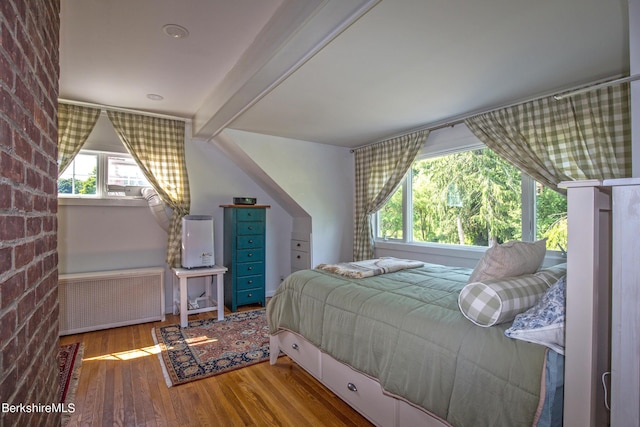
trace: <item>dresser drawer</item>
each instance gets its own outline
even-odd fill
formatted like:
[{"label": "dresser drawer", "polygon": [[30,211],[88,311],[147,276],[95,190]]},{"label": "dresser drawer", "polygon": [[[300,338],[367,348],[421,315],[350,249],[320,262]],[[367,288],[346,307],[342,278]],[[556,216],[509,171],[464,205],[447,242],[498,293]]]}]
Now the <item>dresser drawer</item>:
[{"label": "dresser drawer", "polygon": [[247,263],[239,263],[235,265],[236,271],[236,275],[239,277],[244,276],[255,275],[259,275],[264,274],[264,262],[249,262]]},{"label": "dresser drawer", "polygon": [[240,263],[246,262],[257,261],[264,261],[264,250],[260,248],[256,248],[252,249],[244,249],[236,251],[236,261]]},{"label": "dresser drawer", "polygon": [[255,303],[262,302],[264,298],[264,291],[263,287],[258,289],[253,289],[249,290],[237,291],[236,295],[237,297],[237,304],[242,305]]},{"label": "dresser drawer", "polygon": [[371,419],[375,420],[380,425],[387,426],[391,426],[395,424],[395,402],[383,394],[380,384],[376,381],[354,370],[350,367],[333,359],[324,352],[321,356],[321,368],[323,383],[335,393],[361,413],[370,414]]},{"label": "dresser drawer", "polygon": [[236,226],[238,230],[236,230],[238,235],[256,235],[263,234],[265,230],[265,222],[238,222]]},{"label": "dresser drawer", "polygon": [[264,236],[256,235],[257,236],[250,235],[252,236],[238,236],[236,241],[237,243],[237,249],[243,249],[260,248],[264,247],[264,240],[265,242]]},{"label": "dresser drawer", "polygon": [[309,253],[293,250],[291,252],[291,265],[292,271],[294,271],[311,268],[310,264]]},{"label": "dresser drawer", "polygon": [[237,210],[236,217],[238,221],[265,221],[265,210],[263,209],[241,208]]},{"label": "dresser drawer", "polygon": [[263,275],[258,275],[254,276],[246,276],[238,277],[236,281],[236,290],[247,290],[251,289],[260,288],[264,289],[264,283],[265,283]]},{"label": "dresser drawer", "polygon": [[291,250],[294,251],[310,252],[310,248],[309,241],[300,240],[292,239],[291,242]]}]

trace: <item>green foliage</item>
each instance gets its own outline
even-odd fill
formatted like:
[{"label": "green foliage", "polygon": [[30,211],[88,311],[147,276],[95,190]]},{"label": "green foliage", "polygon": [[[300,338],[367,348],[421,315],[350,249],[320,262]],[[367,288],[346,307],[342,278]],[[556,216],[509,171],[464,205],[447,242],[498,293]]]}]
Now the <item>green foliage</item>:
[{"label": "green foliage", "polygon": [[[521,219],[522,215],[521,184],[521,173],[488,148],[457,153],[447,156],[419,161],[412,165],[412,186],[413,240],[419,242],[432,242],[486,246],[491,242],[501,243],[510,240],[522,239]],[[566,200],[554,191],[541,189],[538,204],[538,226],[549,240],[548,247],[555,250],[557,242],[565,242],[562,246],[566,248],[566,219],[564,229],[561,220],[566,211]],[[402,238],[402,196],[399,190],[381,211],[380,231],[382,236],[390,238]]]}]

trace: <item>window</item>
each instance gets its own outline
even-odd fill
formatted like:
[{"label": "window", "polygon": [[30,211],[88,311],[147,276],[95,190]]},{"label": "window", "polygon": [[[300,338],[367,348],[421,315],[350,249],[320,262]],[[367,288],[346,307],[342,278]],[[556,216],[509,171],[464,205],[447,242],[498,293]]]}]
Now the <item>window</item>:
[{"label": "window", "polygon": [[377,238],[413,243],[432,243],[485,246],[493,242],[500,243],[511,240],[532,240],[548,237],[547,246],[550,250],[566,249],[566,198],[558,193],[539,184],[503,160],[487,147],[459,152],[438,157],[424,158],[415,161],[401,186],[377,215]]},{"label": "window", "polygon": [[129,154],[81,150],[58,180],[58,194],[63,197],[68,196],[102,198],[115,197],[140,196],[140,187],[150,186],[134,159]]}]

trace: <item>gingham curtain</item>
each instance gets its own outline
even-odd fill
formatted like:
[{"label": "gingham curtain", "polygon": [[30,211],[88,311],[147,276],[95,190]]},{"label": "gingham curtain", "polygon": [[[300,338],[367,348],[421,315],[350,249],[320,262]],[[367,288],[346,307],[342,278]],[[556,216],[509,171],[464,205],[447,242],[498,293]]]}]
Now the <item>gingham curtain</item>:
[{"label": "gingham curtain", "polygon": [[491,149],[518,168],[540,182],[558,191],[557,184],[562,181],[589,179],[623,178],[631,176],[631,138],[629,85],[625,83],[557,100],[552,97],[544,98],[469,118],[464,122],[474,134]]},{"label": "gingham curtain", "polygon": [[354,261],[373,258],[374,252],[373,248],[374,238],[371,220],[371,216],[385,204],[393,194],[413,162],[417,154],[424,144],[429,132],[425,130],[406,135],[379,143],[364,147],[355,151],[355,207],[354,230],[354,246],[353,253]]},{"label": "gingham curtain", "polygon": [[88,107],[59,103],[58,106],[58,176],[60,176],[70,164],[80,150],[93,129],[97,121],[101,111],[100,109]]},{"label": "gingham curtain", "polygon": [[108,116],[121,140],[140,167],[147,179],[155,189],[162,200],[174,210],[170,221],[168,234],[167,263],[173,267],[179,267],[181,263],[181,219],[190,212],[190,194],[185,155],[185,143],[184,139],[185,125],[183,121],[166,119],[113,111],[108,111]]}]

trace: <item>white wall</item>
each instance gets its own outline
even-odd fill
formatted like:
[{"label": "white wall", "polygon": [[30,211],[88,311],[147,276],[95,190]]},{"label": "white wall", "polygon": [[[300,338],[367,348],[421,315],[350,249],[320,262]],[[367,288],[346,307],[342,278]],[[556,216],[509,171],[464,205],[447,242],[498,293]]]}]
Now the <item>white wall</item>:
[{"label": "white wall", "polygon": [[[351,258],[352,244],[353,159],[348,149],[241,132],[233,132],[242,146],[299,203],[312,214],[316,262],[334,262]],[[139,201],[132,206],[95,204],[89,205],[67,204],[62,200],[59,207],[59,270],[61,274],[155,266],[165,266],[166,244],[167,234],[158,226],[145,203]],[[188,140],[186,144],[186,158],[191,190],[191,214],[210,214],[214,217],[215,257],[218,264],[222,264],[223,210],[220,205],[231,204],[234,196],[257,197],[258,203],[272,206],[267,212],[267,275],[266,279],[267,295],[272,295],[282,278],[290,274],[290,242],[293,223],[291,216],[243,171],[234,164],[212,144],[199,140]],[[171,312],[172,290],[172,275],[166,274],[166,310]],[[108,130],[92,136],[103,146],[110,144],[109,138],[117,138],[114,131],[111,135]],[[193,278],[191,294],[199,294],[202,283]]]},{"label": "white wall", "polygon": [[275,181],[312,217],[312,266],[322,263],[329,263],[352,260],[353,236],[354,161],[353,155],[347,148],[233,130],[224,131]]}]

